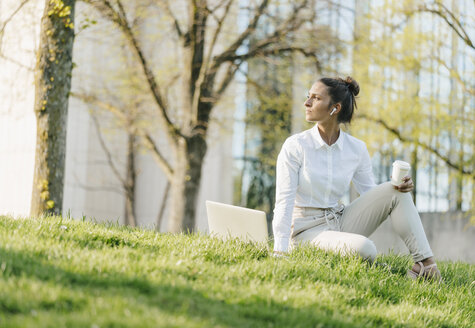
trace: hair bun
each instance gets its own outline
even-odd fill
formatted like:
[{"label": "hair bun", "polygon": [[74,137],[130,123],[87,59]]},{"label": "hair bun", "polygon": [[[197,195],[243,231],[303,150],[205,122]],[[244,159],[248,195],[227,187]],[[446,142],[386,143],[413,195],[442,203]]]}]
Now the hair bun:
[{"label": "hair bun", "polygon": [[344,81],[354,96],[357,96],[359,93],[360,89],[359,84],[351,77],[349,76],[348,75]]}]

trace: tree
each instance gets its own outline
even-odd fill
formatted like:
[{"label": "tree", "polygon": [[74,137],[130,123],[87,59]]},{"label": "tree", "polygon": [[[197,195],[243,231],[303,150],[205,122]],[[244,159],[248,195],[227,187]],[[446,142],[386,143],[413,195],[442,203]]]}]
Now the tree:
[{"label": "tree", "polygon": [[[141,68],[128,50],[125,40],[108,28],[109,24],[98,21],[93,12],[87,11],[80,14],[77,20],[78,31],[77,35],[81,34],[76,40],[81,43],[81,36],[91,42],[91,35],[98,44],[106,40],[115,46],[107,46],[107,51],[114,53],[114,59],[110,65],[99,64],[94,70],[93,81],[89,80],[88,70],[76,71],[76,84],[70,95],[88,105],[91,122],[96,133],[97,141],[103,152],[105,162],[118,184],[114,182],[112,186],[100,186],[80,185],[87,190],[116,192],[123,196],[125,201],[124,214],[124,223],[133,226],[137,225],[136,204],[138,200],[136,196],[137,178],[141,170],[136,163],[136,158],[149,147],[146,131],[155,127],[154,111],[150,111],[149,95],[141,77]],[[157,200],[160,208],[157,217],[156,226],[159,231],[164,214],[166,200],[169,188],[167,183],[163,197]],[[88,55],[87,64],[92,66],[102,59],[103,51],[97,57]],[[90,29],[89,34],[84,35],[82,32]],[[79,59],[78,66],[85,66]],[[163,93],[167,96],[166,87]]]},{"label": "tree", "polygon": [[[173,232],[194,230],[196,202],[201,180],[201,171],[207,148],[207,138],[209,123],[213,110],[224,94],[242,64],[253,58],[292,52],[299,52],[310,57],[317,57],[317,42],[304,42],[303,37],[308,37],[313,30],[313,36],[326,33],[315,29],[313,24],[315,15],[313,0],[303,0],[286,7],[284,19],[280,18],[276,28],[263,35],[256,35],[264,17],[270,20],[276,20],[271,9],[276,6],[272,1],[264,0],[257,4],[252,1],[249,8],[249,22],[242,32],[237,34],[231,42],[227,42],[223,32],[232,7],[238,5],[238,1],[224,0],[211,3],[204,0],[186,1],[188,16],[184,20],[176,18],[167,1],[163,1],[163,10],[172,18],[174,32],[183,55],[181,59],[182,70],[180,78],[182,89],[181,118],[172,118],[172,108],[163,93],[163,86],[157,80],[150,60],[146,56],[140,36],[140,29],[135,28],[136,16],[119,0],[112,1],[102,0],[83,0],[98,10],[103,17],[114,24],[122,33],[139,64],[157,109],[157,113],[166,129],[168,139],[173,155],[173,165],[168,161],[147,131],[143,130],[140,134],[144,142],[148,145],[171,184],[171,211],[169,221],[169,230]],[[217,43],[223,44],[223,50],[218,51]],[[252,45],[248,42],[252,38],[256,38]],[[184,28],[182,21],[188,26]]]},{"label": "tree", "polygon": [[[275,201],[275,189],[276,159],[284,141],[294,131],[300,131],[312,127],[313,123],[304,123],[304,96],[309,87],[315,80],[316,76],[329,75],[335,74],[336,67],[335,61],[325,60],[320,61],[319,58],[303,58],[298,54],[278,54],[268,58],[255,58],[248,62],[248,68],[246,74],[246,85],[247,89],[246,102],[246,136],[241,181],[237,181],[236,187],[240,188],[237,197],[241,197],[236,202],[250,208],[256,208],[266,212],[269,227],[271,223]],[[327,22],[328,26],[323,25],[319,28],[328,30],[327,35],[315,36],[310,39],[320,45],[320,51],[327,58],[335,58],[344,55],[343,42],[338,34],[338,28],[331,27],[331,22]],[[337,21],[342,19],[338,5],[332,2],[321,2],[318,11],[326,16],[335,16]],[[267,30],[273,28],[271,23],[266,25]]]},{"label": "tree", "polygon": [[91,115],[98,136],[99,142],[106,156],[108,164],[115,176],[119,181],[126,199],[125,212],[125,224],[132,226],[137,226],[136,211],[136,206],[135,197],[137,172],[135,166],[135,159],[137,152],[138,145],[137,144],[137,137],[135,132],[134,119],[133,117],[125,116],[126,121],[124,123],[127,134],[126,165],[126,170],[125,177],[121,174],[106,143],[102,134],[101,127],[96,113]]},{"label": "tree", "polygon": [[[456,176],[456,190],[448,191],[449,196],[456,193],[456,208],[461,210],[463,189],[472,187],[475,180],[474,162],[475,154],[473,147],[475,136],[473,111],[470,107],[470,98],[473,102],[473,64],[463,71],[460,58],[473,63],[473,44],[470,36],[468,20],[473,19],[471,13],[457,12],[457,2],[452,2],[453,8],[449,9],[439,0],[425,3],[404,2],[377,4],[371,1],[368,12],[357,15],[357,22],[372,32],[368,34],[355,30],[355,45],[358,50],[355,57],[355,75],[361,77],[363,95],[359,105],[360,110],[356,118],[363,119],[356,122],[353,132],[369,141],[369,147],[382,154],[386,150],[400,156],[412,152],[411,161],[418,167],[423,168],[432,165],[441,166],[449,177]],[[437,177],[432,177],[432,181],[437,181]],[[457,45],[458,40],[464,41]]]},{"label": "tree", "polygon": [[268,215],[268,221],[270,225],[275,199],[275,163],[280,147],[291,131],[292,93],[291,80],[291,60],[289,55],[282,58],[274,58],[270,62],[260,59],[256,59],[249,63],[249,71],[246,76],[247,84],[246,146],[242,179],[250,180],[244,186],[243,195],[246,201],[241,201],[246,207],[264,210]]},{"label": "tree", "polygon": [[75,0],[46,0],[44,13],[42,18],[41,27],[40,42],[36,72],[35,112],[37,120],[37,134],[34,177],[31,207],[31,215],[35,216],[45,212],[57,214],[61,214],[62,210],[66,142],[66,132],[68,101],[71,83],[72,61],[72,53],[74,37],[74,16]]},{"label": "tree", "polygon": [[426,12],[430,13],[439,17],[448,25],[467,46],[474,50],[475,50],[475,44],[473,38],[470,33],[467,29],[467,25],[463,23],[461,19],[460,14],[455,12],[447,7],[441,0],[436,0],[432,1],[418,5],[415,10],[407,10],[406,12],[409,17],[417,13]]}]

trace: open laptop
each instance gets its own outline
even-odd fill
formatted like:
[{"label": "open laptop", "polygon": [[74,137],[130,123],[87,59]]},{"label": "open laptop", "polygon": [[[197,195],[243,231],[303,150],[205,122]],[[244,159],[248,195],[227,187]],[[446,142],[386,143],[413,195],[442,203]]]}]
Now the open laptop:
[{"label": "open laptop", "polygon": [[263,242],[267,242],[268,236],[266,217],[265,212],[211,201],[207,200],[206,202],[209,230],[210,234],[224,239],[231,238],[239,238],[248,241]]}]

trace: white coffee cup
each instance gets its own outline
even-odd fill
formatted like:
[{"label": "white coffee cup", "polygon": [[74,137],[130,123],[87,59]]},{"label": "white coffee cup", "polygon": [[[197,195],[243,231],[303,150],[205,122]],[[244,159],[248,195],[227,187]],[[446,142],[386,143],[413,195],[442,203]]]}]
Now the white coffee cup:
[{"label": "white coffee cup", "polygon": [[400,160],[396,160],[393,164],[392,175],[391,180],[391,184],[397,186],[403,183],[405,181],[401,180],[406,176],[407,176],[410,169],[410,164],[406,162]]}]

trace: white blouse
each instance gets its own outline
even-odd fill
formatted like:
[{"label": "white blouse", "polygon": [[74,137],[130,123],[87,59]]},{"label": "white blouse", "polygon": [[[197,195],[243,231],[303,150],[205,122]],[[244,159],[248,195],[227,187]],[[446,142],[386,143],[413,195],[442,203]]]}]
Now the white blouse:
[{"label": "white blouse", "polygon": [[294,135],[286,139],[278,156],[276,170],[276,200],[273,219],[274,245],[274,251],[287,252],[291,232],[292,214],[294,206],[302,207],[331,208],[338,206],[338,202],[349,188],[351,180],[360,195],[375,186],[371,162],[365,143],[340,130],[340,135],[336,142],[330,146],[323,140],[316,124],[313,128]]}]

